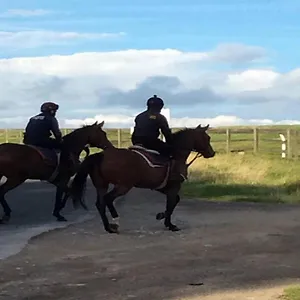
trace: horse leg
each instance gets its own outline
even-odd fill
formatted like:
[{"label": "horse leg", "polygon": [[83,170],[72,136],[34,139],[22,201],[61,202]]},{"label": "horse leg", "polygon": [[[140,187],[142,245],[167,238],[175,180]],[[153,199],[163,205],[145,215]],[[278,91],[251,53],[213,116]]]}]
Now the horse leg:
[{"label": "horse leg", "polygon": [[[97,199],[96,206],[102,219],[103,224],[106,231],[110,233],[119,233],[118,228],[119,230],[119,224],[118,226],[117,220],[119,217],[117,212],[113,204],[113,202],[116,198],[125,194],[131,189],[131,187],[119,186],[115,186],[111,191],[103,195],[103,194],[100,189],[97,189]],[[108,219],[106,215],[106,205],[110,211],[111,215],[113,219],[114,223],[109,223]]]},{"label": "horse leg", "polygon": [[64,209],[67,201],[70,196],[71,196],[70,191],[69,180],[66,188],[65,191],[61,204],[60,210]]},{"label": "horse leg", "polygon": [[166,204],[165,219],[164,224],[169,230],[174,231],[178,231],[180,230],[176,225],[172,224],[171,219],[171,217],[176,206],[179,203],[180,199],[180,198],[178,194],[181,185],[179,184],[178,186],[172,185],[166,192],[167,200]]},{"label": "horse leg", "polygon": [[[165,212],[161,212],[157,214],[156,217],[157,220],[161,220],[165,219]],[[176,203],[175,207],[177,206],[180,201],[180,197],[177,193],[176,198]]]},{"label": "horse leg", "polygon": [[115,186],[110,192],[104,195],[104,199],[105,203],[109,210],[111,215],[112,219],[113,222],[109,224],[110,228],[115,231],[118,232],[119,226],[119,216],[113,203],[116,198],[124,195],[130,191],[131,187],[123,186]]},{"label": "horse leg", "polygon": [[5,198],[5,194],[9,191],[15,188],[25,182],[26,178],[7,178],[7,181],[3,184],[0,187],[0,202],[3,208],[4,214],[2,218],[1,220],[0,218],[0,224],[3,223],[5,223],[9,221],[11,216],[11,209],[8,204]]},{"label": "horse leg", "polygon": [[[64,180],[65,181],[61,182],[57,185],[56,194],[55,204],[53,212],[53,216],[56,217],[58,222],[65,222],[68,220],[63,216],[61,215],[61,211],[65,206],[67,200],[69,196],[68,189],[66,186],[68,181]],[[64,194],[64,198],[62,200],[62,198]]]}]

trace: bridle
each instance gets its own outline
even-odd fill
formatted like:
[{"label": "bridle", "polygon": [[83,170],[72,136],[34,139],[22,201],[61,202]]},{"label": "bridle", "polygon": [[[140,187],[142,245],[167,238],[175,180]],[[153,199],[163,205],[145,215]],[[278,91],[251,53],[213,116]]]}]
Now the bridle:
[{"label": "bridle", "polygon": [[197,153],[193,159],[187,164],[187,167],[189,167],[194,161],[204,155],[198,152]]}]

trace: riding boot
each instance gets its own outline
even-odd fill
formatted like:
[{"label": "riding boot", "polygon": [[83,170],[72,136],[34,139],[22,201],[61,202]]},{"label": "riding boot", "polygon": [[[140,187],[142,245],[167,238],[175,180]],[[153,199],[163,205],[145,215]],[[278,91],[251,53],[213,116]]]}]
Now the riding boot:
[{"label": "riding boot", "polygon": [[172,159],[172,161],[170,173],[169,180],[172,181],[177,181],[182,182],[186,180],[187,180],[188,174],[187,165],[183,162],[179,162],[176,160]]}]

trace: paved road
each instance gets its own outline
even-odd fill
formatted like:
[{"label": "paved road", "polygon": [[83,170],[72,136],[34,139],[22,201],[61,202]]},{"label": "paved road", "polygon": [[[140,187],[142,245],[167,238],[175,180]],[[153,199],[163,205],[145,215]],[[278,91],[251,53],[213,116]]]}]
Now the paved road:
[{"label": "paved road", "polygon": [[66,207],[63,212],[69,222],[65,223],[58,223],[52,215],[55,195],[55,187],[51,184],[38,181],[30,181],[25,183],[21,186],[7,194],[7,199],[12,211],[12,216],[10,224],[0,225],[0,260],[18,252],[23,247],[25,246],[28,239],[35,235],[54,228],[64,227],[75,222],[79,222],[92,218],[96,213],[94,204],[95,194],[94,190],[88,184],[87,195],[88,203],[90,211],[86,212],[82,210],[74,210],[71,201],[68,202]]},{"label": "paved road", "polygon": [[[155,218],[156,213],[164,209],[165,201],[159,193],[135,189],[117,205],[121,220],[120,235],[110,235],[104,231],[99,217],[84,223],[78,223],[61,230],[53,231],[30,240],[27,247],[18,254],[0,261],[0,299],[7,300],[84,300],[88,299],[123,300],[139,299],[144,300],[220,300],[246,299],[261,300],[277,299],[282,292],[282,285],[299,283],[300,273],[300,258],[299,254],[300,242],[300,205],[282,205],[235,203],[221,203],[202,201],[190,201],[183,199],[174,214],[174,222],[183,229],[175,233],[164,230],[162,222],[158,222]],[[35,205],[35,215],[41,210],[44,219],[39,215],[35,218],[25,216],[27,205],[15,211],[15,220],[19,225],[23,237],[25,229],[21,221],[43,228],[43,221],[52,222],[51,215],[52,187],[43,184],[27,185],[11,196],[13,203],[21,196]],[[13,238],[8,243],[17,238],[10,230],[7,235]],[[3,236],[4,227],[0,227],[0,236]],[[89,201],[94,201],[90,190]],[[265,290],[266,285],[272,289]]]}]

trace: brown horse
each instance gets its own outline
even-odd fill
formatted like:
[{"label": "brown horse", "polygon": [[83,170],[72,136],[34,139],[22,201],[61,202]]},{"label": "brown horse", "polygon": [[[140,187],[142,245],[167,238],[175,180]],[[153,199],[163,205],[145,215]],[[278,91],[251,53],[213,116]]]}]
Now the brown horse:
[{"label": "brown horse", "polygon": [[[79,156],[84,149],[87,153],[87,158],[89,153],[88,145],[99,148],[104,149],[112,146],[111,142],[107,139],[106,134],[102,129],[104,121],[99,124],[97,123],[77,129],[70,133],[64,136],[60,153],[58,154],[53,150],[46,149],[28,145],[12,143],[5,143],[0,145],[0,180],[4,175],[7,179],[6,182],[0,186],[0,202],[4,211],[3,219],[0,219],[0,223],[8,222],[11,215],[11,210],[5,198],[5,194],[23,183],[28,179],[34,179],[49,182],[56,186],[56,199],[53,214],[57,219],[57,221],[67,221],[60,213],[66,203],[69,193],[68,185],[70,178],[74,175],[79,163],[80,165]],[[61,199],[64,194],[64,200]]]},{"label": "brown horse", "polygon": [[[96,206],[101,217],[105,230],[110,233],[118,233],[118,225],[115,221],[119,216],[114,206],[113,201],[118,197],[126,194],[134,187],[156,190],[166,195],[166,211],[156,215],[157,220],[165,219],[164,223],[167,228],[172,231],[177,231],[180,229],[171,222],[171,216],[180,199],[178,194],[181,188],[182,180],[169,180],[170,171],[173,165],[170,161],[161,157],[158,152],[153,151],[137,146],[133,146],[128,149],[119,149],[112,146],[102,152],[91,155],[82,163],[71,185],[70,191],[75,209],[80,203],[85,209],[84,193],[87,177],[89,174],[97,193],[97,197]],[[206,132],[209,126],[203,127],[203,129],[200,124],[197,128],[191,129],[186,129],[173,133],[173,151],[175,160],[185,164],[191,152],[194,151],[206,158],[210,158],[214,157],[215,153],[210,143],[210,137]],[[109,223],[105,210],[107,205],[113,219],[113,223]],[[114,188],[109,192],[107,192],[109,183],[114,184]]]}]

